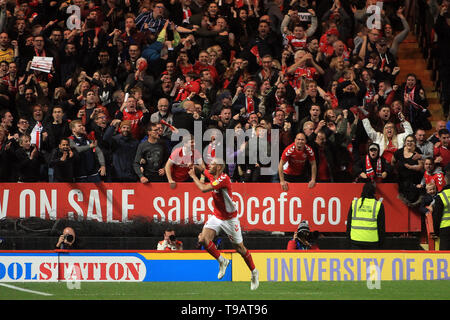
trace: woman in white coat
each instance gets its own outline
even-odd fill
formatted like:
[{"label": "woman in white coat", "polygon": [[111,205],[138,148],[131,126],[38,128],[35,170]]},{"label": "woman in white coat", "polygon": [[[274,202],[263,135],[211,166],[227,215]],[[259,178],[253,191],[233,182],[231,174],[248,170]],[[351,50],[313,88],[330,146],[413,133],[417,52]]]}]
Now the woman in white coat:
[{"label": "woman in white coat", "polygon": [[383,132],[378,132],[373,129],[368,118],[362,120],[363,125],[368,136],[372,141],[380,146],[380,156],[384,158],[390,164],[393,156],[396,151],[404,146],[404,140],[409,134],[413,134],[413,130],[410,123],[406,121],[404,116],[400,111],[398,114],[401,124],[404,129],[403,133],[398,134],[394,123],[390,122],[386,123],[383,129]]}]

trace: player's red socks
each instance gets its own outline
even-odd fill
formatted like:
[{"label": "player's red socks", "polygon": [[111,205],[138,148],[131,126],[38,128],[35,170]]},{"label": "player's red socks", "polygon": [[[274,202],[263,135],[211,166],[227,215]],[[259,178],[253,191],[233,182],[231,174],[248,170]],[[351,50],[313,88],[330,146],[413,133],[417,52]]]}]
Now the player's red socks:
[{"label": "player's red socks", "polygon": [[220,257],[220,253],[217,249],[216,246],[213,241],[210,241],[208,245],[206,247],[206,251],[210,254],[216,259],[218,259]]},{"label": "player's red socks", "polygon": [[[220,255],[220,253],[217,249],[216,246],[213,241],[210,241],[208,245],[206,247],[206,251],[216,259],[219,259]],[[252,271],[256,268],[255,267],[251,254],[249,250],[247,250],[247,252],[242,256],[249,269]]]},{"label": "player's red socks", "polygon": [[255,268],[255,266],[251,255],[248,249],[246,253],[243,257],[244,260],[251,271],[253,271]]}]

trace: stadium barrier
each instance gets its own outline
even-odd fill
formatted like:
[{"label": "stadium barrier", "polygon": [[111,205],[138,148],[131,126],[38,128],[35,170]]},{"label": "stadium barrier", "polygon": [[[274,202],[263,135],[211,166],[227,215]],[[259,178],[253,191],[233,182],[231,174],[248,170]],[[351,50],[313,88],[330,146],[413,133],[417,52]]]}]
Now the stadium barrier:
[{"label": "stadium barrier", "polygon": [[[68,282],[105,281],[109,282],[120,281],[124,282],[171,281],[217,281],[218,262],[204,251],[186,251],[172,252],[150,251],[57,251],[0,251],[0,282]],[[449,279],[449,271],[450,251],[443,252],[379,251],[282,251],[253,250],[252,254],[254,262],[260,273],[260,281],[367,281],[400,280],[436,280]],[[226,249],[223,253],[226,258],[231,259],[231,264],[222,281],[250,281],[250,273],[243,259],[239,254]]]},{"label": "stadium barrier", "polygon": [[438,241],[433,238],[432,235],[434,232],[434,227],[433,223],[432,212],[430,211],[428,211],[425,216],[425,221],[427,232],[427,234],[428,250],[433,250],[437,249],[438,251],[438,245],[437,247]]},{"label": "stadium barrier", "polygon": [[[161,222],[170,222],[182,224],[203,224],[213,209],[211,194],[201,192],[190,183],[179,183],[174,190],[166,183],[141,184],[137,183],[89,183],[77,184],[55,183],[42,183],[36,184],[28,183],[14,184],[0,184],[0,218],[22,218],[37,217],[54,220],[65,218],[80,221],[90,220],[102,222],[112,222],[125,223],[141,216]],[[362,183],[318,183],[313,189],[309,189],[306,183],[289,183],[289,192],[283,192],[278,183],[233,183],[233,197],[238,209],[242,230],[247,231],[259,230],[268,231],[294,232],[301,220],[308,220],[312,230],[323,232],[345,232],[347,215],[352,200],[361,195]],[[386,232],[396,233],[421,232],[421,219],[420,214],[410,209],[398,198],[398,188],[396,183],[377,184],[377,197],[384,202],[386,217]]]}]

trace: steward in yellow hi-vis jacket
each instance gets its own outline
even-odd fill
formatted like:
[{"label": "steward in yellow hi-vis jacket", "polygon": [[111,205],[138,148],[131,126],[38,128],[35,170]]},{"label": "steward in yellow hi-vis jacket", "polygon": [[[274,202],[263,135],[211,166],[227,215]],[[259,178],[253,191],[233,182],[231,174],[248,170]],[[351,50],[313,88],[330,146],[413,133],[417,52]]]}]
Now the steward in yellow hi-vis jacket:
[{"label": "steward in yellow hi-vis jacket", "polygon": [[446,186],[439,192],[436,198],[433,206],[432,213],[434,229],[434,236],[439,236],[439,250],[450,250],[450,172],[447,171],[445,177],[446,182]]},{"label": "steward in yellow hi-vis jacket", "polygon": [[350,240],[350,248],[363,250],[372,249],[378,249],[382,247],[385,231],[385,215],[383,203],[375,198],[375,187],[373,183],[367,181],[364,185],[360,198],[353,200],[348,212],[347,223],[347,234]]}]

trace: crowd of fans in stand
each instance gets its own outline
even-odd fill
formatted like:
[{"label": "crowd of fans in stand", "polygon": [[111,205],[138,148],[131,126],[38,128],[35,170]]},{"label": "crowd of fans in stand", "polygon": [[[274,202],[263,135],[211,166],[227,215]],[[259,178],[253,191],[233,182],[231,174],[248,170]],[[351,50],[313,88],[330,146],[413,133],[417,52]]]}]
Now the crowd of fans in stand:
[{"label": "crowd of fans in stand", "polygon": [[[230,128],[238,135],[251,130],[245,142],[231,146],[213,137],[200,148],[213,158],[215,148],[222,144],[227,154],[244,155],[245,163],[227,164],[227,172],[235,182],[280,182],[285,190],[288,182],[309,182],[310,187],[323,182],[352,182],[357,181],[398,182],[402,200],[411,205],[418,205],[432,182],[439,191],[443,182],[442,172],[450,160],[446,122],[439,122],[434,135],[427,137],[426,132],[432,129],[425,91],[416,75],[409,73],[404,84],[395,81],[400,71],[397,62],[398,47],[410,31],[403,5],[396,2],[384,2],[379,29],[370,26],[371,11],[366,9],[377,1],[243,0],[188,0],[144,1],[128,0],[18,1],[0,0],[0,182],[169,182],[172,186],[189,179],[187,163],[203,163],[201,153],[188,151],[192,140],[179,149],[170,136],[184,129],[194,135],[195,122],[201,123],[203,131],[214,128],[221,133]],[[271,175],[261,174],[262,162],[250,163],[251,139],[266,139],[270,144],[279,144],[277,157],[284,167]],[[33,57],[53,57],[51,72],[38,71],[32,64]],[[438,24],[446,14],[446,1],[439,5]],[[271,139],[274,128],[279,130],[278,139]],[[78,29],[76,23],[73,12],[81,17]]]}]

